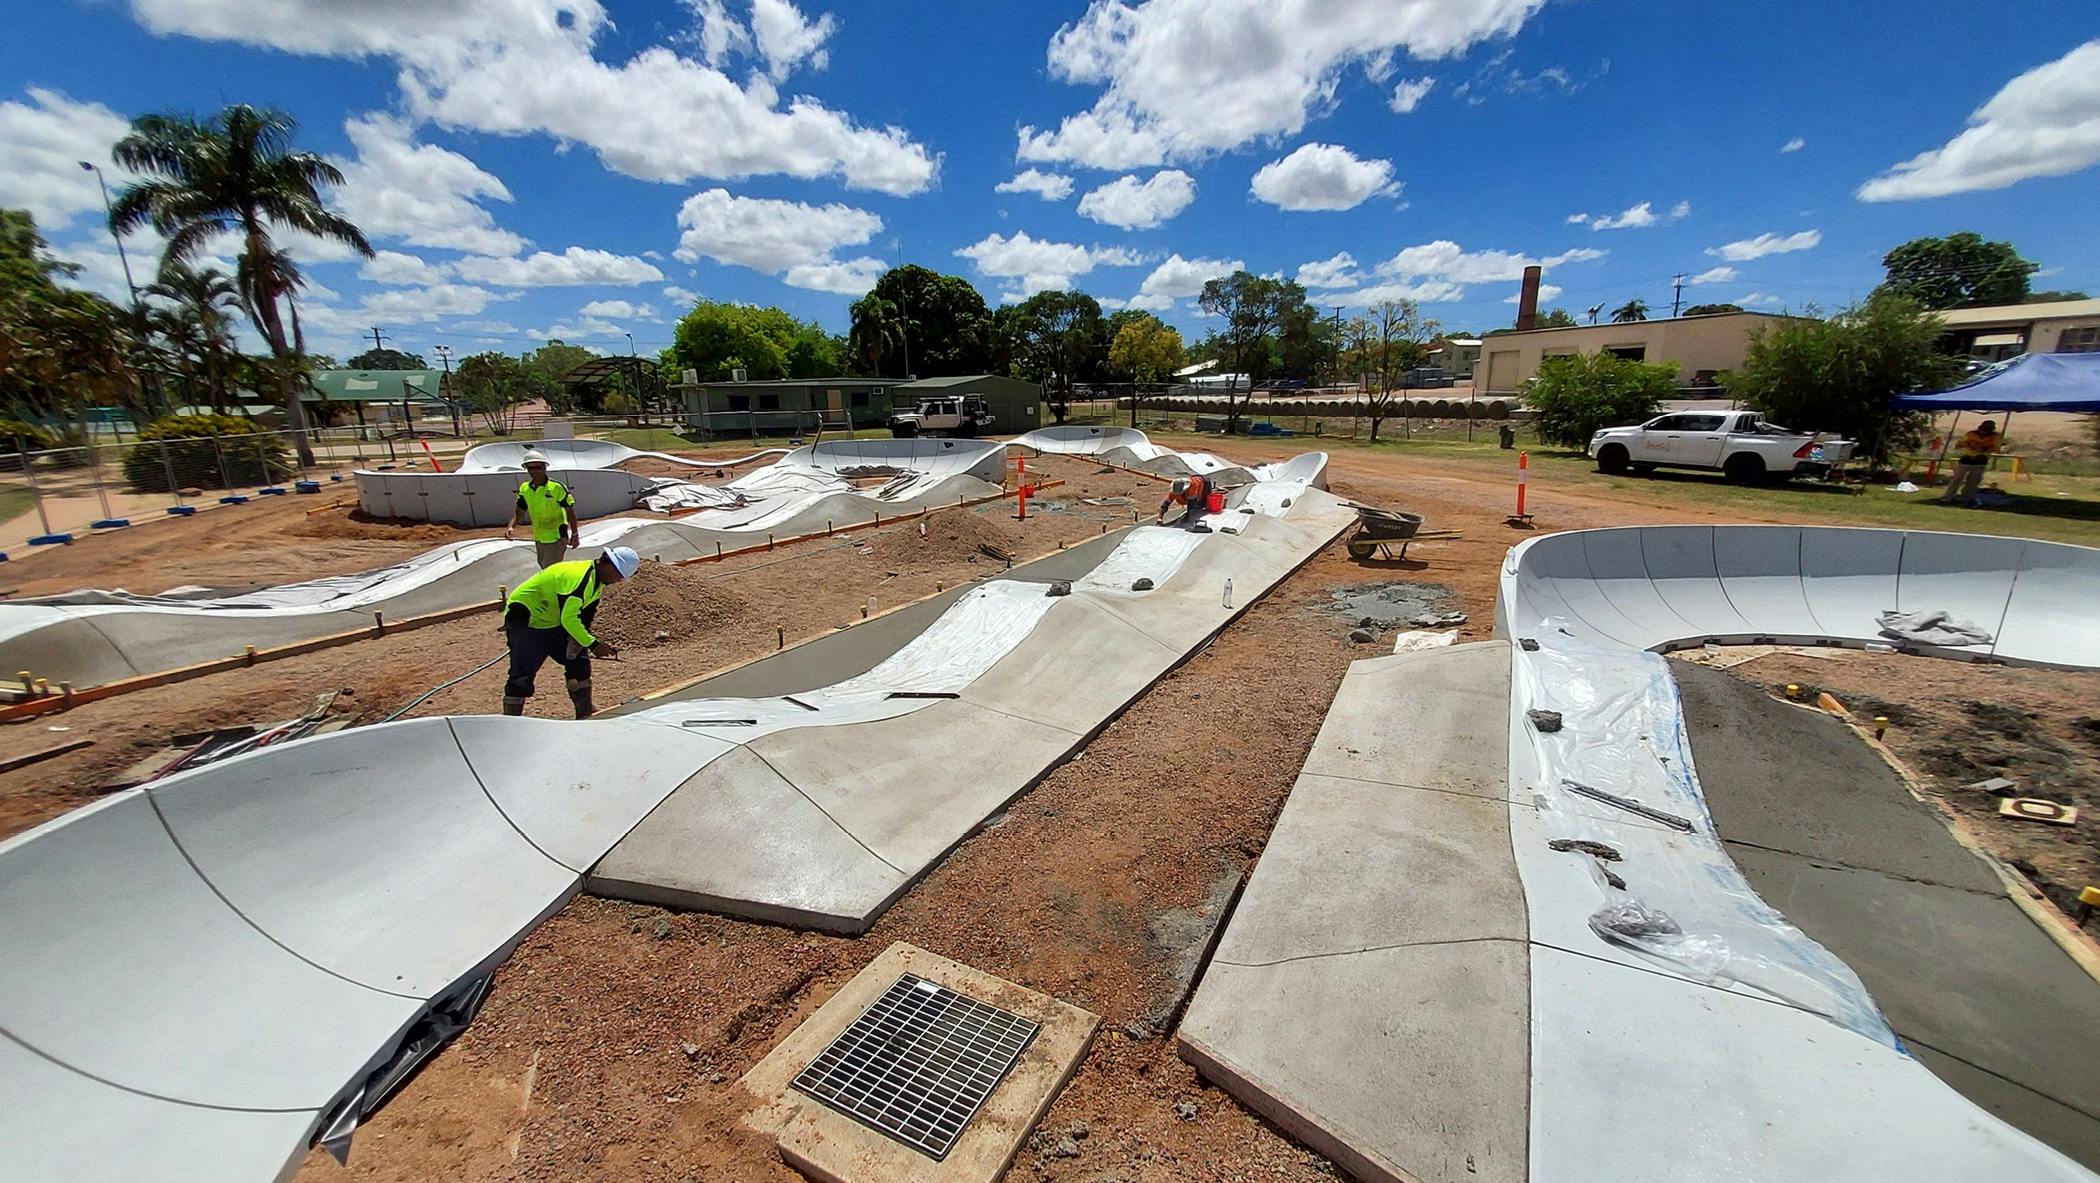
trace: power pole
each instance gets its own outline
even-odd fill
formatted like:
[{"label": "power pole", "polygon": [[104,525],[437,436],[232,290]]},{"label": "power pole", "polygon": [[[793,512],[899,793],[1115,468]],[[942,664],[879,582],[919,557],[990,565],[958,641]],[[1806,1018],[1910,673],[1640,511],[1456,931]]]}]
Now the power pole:
[{"label": "power pole", "polygon": [[383,348],[383,341],[390,338],[383,334],[380,328],[376,326],[372,328],[372,335],[374,342],[374,352],[380,352]]},{"label": "power pole", "polygon": [[1682,305],[1681,300],[1682,289],[1685,277],[1679,273],[1674,279],[1674,288],[1672,318],[1678,317]]},{"label": "power pole", "polygon": [[1335,332],[1334,336],[1335,386],[1340,386],[1342,375],[1342,335],[1343,331],[1342,312],[1344,306],[1336,305],[1334,309]]}]

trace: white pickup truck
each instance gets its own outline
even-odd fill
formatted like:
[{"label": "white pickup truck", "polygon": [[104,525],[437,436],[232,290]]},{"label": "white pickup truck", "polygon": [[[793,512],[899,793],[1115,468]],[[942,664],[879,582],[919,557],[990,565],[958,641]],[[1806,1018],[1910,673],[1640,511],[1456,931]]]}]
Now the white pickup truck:
[{"label": "white pickup truck", "polygon": [[1755,411],[1693,411],[1665,414],[1638,426],[1601,429],[1592,436],[1586,451],[1603,473],[1646,472],[1662,466],[1719,470],[1735,481],[1785,480],[1797,475],[1822,475],[1851,456],[1853,443],[1797,432],[1763,421]]}]

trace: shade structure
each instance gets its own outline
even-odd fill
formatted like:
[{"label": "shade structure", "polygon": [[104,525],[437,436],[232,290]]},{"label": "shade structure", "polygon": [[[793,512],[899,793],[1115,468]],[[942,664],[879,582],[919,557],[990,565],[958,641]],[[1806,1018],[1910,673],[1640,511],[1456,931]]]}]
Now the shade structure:
[{"label": "shade structure", "polygon": [[1984,370],[1965,383],[1944,391],[1897,396],[1890,405],[1896,410],[1939,411],[1967,410],[2091,412],[2100,411],[2100,353],[2072,353],[2068,354],[2025,354]]}]

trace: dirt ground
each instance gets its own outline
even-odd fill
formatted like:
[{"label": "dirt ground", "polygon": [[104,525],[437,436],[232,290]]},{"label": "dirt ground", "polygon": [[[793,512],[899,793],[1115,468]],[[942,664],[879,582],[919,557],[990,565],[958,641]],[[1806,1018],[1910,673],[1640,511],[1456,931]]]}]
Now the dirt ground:
[{"label": "dirt ground", "polygon": [[[619,660],[594,662],[594,699],[601,708],[859,621],[864,607],[881,612],[1006,568],[978,547],[993,544],[1024,561],[1129,524],[1132,503],[1157,496],[1155,482],[1078,461],[1056,461],[1050,476],[1068,483],[1045,491],[1025,523],[1013,520],[1011,501],[952,509],[913,519],[712,563],[678,567],[648,563],[632,583],[610,590],[599,613],[601,628],[622,651]],[[0,838],[99,797],[114,776],[162,748],[175,734],[288,719],[302,713],[318,693],[347,690],[339,704],[359,722],[377,722],[435,686],[504,653],[494,612],[112,698],[0,729],[0,757],[33,751],[78,738],[93,738],[94,746],[0,775]],[[225,583],[237,571],[270,569],[273,547],[293,554],[278,563],[336,564],[353,571],[428,549],[433,530],[457,538],[450,528],[359,523],[342,508],[313,518],[274,507],[210,538],[169,526],[166,533],[93,539],[111,545],[110,566],[92,568],[64,586],[104,586],[107,569],[154,572],[156,562],[183,572],[133,584]],[[501,662],[414,707],[409,716],[496,710],[507,670]],[[558,667],[542,669],[528,715],[569,717]],[[314,531],[361,535],[393,530],[415,540],[308,542]],[[352,561],[368,547],[385,557]],[[61,565],[79,561],[63,552],[49,557]]]},{"label": "dirt ground", "polygon": [[[1183,996],[1188,950],[1207,930],[1235,879],[1251,869],[1349,661],[1387,651],[1395,624],[1352,644],[1361,615],[1336,597],[1418,590],[1416,601],[1469,614],[1461,639],[1488,637],[1500,560],[1526,534],[1504,524],[1512,489],[1469,464],[1341,449],[1329,472],[1337,495],[1424,514],[1429,528],[1462,530],[1462,538],[1415,544],[1406,561],[1357,562],[1330,546],[934,870],[858,940],[581,897],[532,934],[502,969],[483,1015],[358,1133],[347,1171],[317,1152],[299,1172],[303,1183],[364,1180],[796,1181],[765,1141],[740,1132],[737,1077],[891,941],[907,940],[1101,1014],[1104,1031],[1006,1178],[1067,1183],[1337,1179],[1336,1169],[1203,1082],[1174,1056],[1166,1030]],[[1031,557],[1129,519],[1132,501],[1149,517],[1158,485],[1062,460],[1058,474],[1072,480],[1022,526],[1005,507],[934,517],[921,541],[914,522],[715,566],[649,570],[609,600],[605,627],[628,651],[596,672],[601,705],[757,655],[857,617],[870,594],[884,610],[1000,566],[975,549],[986,540]],[[500,650],[491,619],[463,621],[122,698],[0,733],[0,755],[54,742],[47,723],[97,737],[97,747],[0,777],[0,834],[91,798],[98,775],[177,725],[283,716],[313,691],[351,684],[361,717],[372,720]],[[1927,773],[1976,779],[1933,763],[1929,751],[2051,786],[2043,795],[2083,792],[2100,751],[2094,676],[1930,664],[1898,675],[1860,654],[1859,664],[1756,662],[1749,677],[1828,684],[1840,697],[1872,687],[1907,711],[1890,739]],[[1745,518],[1542,483],[1532,486],[1537,530]],[[499,694],[500,666],[438,695],[416,713],[491,710]],[[1305,443],[1234,441],[1216,449],[1247,462],[1285,457]],[[557,716],[567,709],[549,670],[531,712]],[[1987,732],[1967,702],[1992,704]]]}]

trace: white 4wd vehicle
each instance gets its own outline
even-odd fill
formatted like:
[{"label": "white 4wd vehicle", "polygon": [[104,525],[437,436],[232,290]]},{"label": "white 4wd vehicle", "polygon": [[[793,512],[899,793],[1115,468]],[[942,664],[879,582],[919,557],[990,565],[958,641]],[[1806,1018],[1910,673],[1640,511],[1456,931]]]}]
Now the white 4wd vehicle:
[{"label": "white 4wd vehicle", "polygon": [[1784,480],[1800,474],[1822,475],[1852,455],[1853,443],[1796,432],[1763,421],[1757,413],[1744,411],[1667,413],[1639,426],[1602,429],[1593,435],[1586,450],[1603,473],[1646,472],[1662,466],[1721,470],[1734,481]]},{"label": "white 4wd vehicle", "polygon": [[893,412],[887,423],[895,438],[909,438],[917,436],[950,436],[973,437],[994,429],[995,419],[982,395],[921,398],[914,410]]}]

